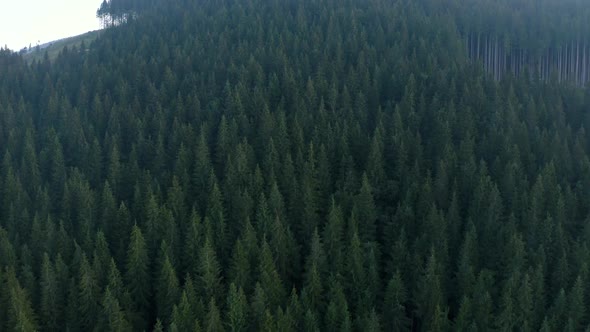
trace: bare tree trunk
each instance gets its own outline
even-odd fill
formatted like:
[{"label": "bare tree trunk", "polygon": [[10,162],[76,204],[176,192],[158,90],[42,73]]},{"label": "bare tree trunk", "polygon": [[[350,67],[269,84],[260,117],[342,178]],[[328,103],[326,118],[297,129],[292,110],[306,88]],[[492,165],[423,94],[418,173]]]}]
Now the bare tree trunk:
[{"label": "bare tree trunk", "polygon": [[479,54],[480,40],[480,35],[478,32],[477,39],[477,43],[476,54],[476,58],[480,59],[479,58]]},{"label": "bare tree trunk", "polygon": [[569,55],[568,60],[569,65],[568,68],[568,80],[572,80],[573,76],[573,44],[572,42],[569,46],[569,50],[568,55]]},{"label": "bare tree trunk", "polygon": [[570,76],[571,80],[575,82],[575,54],[574,47],[574,43],[573,40],[571,44],[570,55],[571,60],[570,63],[570,68],[571,72]]},{"label": "bare tree trunk", "polygon": [[560,83],[561,81],[561,62],[562,62],[561,58],[562,48],[560,48],[557,55],[557,73],[558,71],[557,79]]},{"label": "bare tree trunk", "polygon": [[498,79],[499,74],[498,65],[498,53],[497,36],[495,37],[494,50],[494,67],[493,65],[494,71],[494,76],[497,81]]},{"label": "bare tree trunk", "polygon": [[464,39],[465,45],[465,54],[467,54],[467,59],[471,59],[471,54],[469,52],[469,35],[468,33],[465,37],[465,41]]},{"label": "bare tree trunk", "polygon": [[580,60],[580,39],[576,39],[576,65],[574,70],[576,73],[576,84],[580,85],[580,70],[579,66]]},{"label": "bare tree trunk", "polygon": [[586,82],[586,49],[585,44],[583,44],[582,49],[583,54],[582,55],[582,84],[583,86]]},{"label": "bare tree trunk", "polygon": [[486,69],[489,73],[490,69],[490,38],[489,34],[486,38]]},{"label": "bare tree trunk", "polygon": [[520,50],[520,64],[518,73],[522,75],[522,74],[524,71],[524,50]]}]

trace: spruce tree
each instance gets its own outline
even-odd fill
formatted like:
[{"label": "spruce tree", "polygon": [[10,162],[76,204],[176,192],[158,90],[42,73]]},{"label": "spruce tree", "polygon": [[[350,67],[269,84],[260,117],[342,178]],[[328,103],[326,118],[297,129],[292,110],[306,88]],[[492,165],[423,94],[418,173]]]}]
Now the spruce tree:
[{"label": "spruce tree", "polygon": [[145,313],[150,307],[149,301],[151,296],[149,258],[146,243],[141,230],[137,225],[133,225],[131,233],[129,247],[127,253],[127,258],[125,276],[125,284],[132,300],[132,307],[131,309],[138,320],[133,320],[132,324],[134,328],[146,328],[144,326],[146,319]]}]

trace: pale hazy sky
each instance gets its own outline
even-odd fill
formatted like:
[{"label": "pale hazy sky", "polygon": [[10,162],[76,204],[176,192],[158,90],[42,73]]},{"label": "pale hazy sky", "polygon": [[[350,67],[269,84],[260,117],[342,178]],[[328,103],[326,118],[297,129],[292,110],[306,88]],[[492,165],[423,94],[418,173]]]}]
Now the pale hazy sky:
[{"label": "pale hazy sky", "polygon": [[96,17],[96,11],[103,0],[0,0],[0,47],[7,45],[10,49],[17,51],[30,44],[35,47],[37,40],[41,44],[55,40],[84,33],[99,28],[99,22]]}]

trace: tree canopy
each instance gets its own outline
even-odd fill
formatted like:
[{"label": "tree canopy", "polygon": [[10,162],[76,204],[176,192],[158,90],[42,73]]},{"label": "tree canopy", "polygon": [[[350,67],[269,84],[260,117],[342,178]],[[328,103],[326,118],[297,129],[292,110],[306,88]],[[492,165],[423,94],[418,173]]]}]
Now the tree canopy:
[{"label": "tree canopy", "polygon": [[[57,58],[29,62],[10,50],[0,49],[0,331],[351,331],[584,330],[590,325],[588,285],[590,253],[590,160],[590,94],[587,88],[587,11],[583,1],[320,0],[276,1],[105,0],[97,13],[109,26],[89,45],[64,48]],[[545,55],[561,67],[539,65],[550,75],[524,74]],[[511,71],[509,50],[518,50],[519,71]],[[558,13],[567,13],[573,20],[560,19]]]}]

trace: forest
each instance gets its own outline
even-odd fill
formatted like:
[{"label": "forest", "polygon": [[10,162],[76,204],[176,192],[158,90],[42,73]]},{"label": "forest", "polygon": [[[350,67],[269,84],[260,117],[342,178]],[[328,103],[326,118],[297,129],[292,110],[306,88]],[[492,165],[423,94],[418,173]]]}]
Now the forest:
[{"label": "forest", "polygon": [[[484,67],[497,81],[508,72],[515,76],[524,75],[534,76],[545,81],[552,79],[569,82],[583,87],[590,79],[590,45],[588,37],[590,33],[587,21],[590,16],[590,9],[585,2],[577,0],[568,0],[560,2],[549,0],[534,1],[522,0],[499,0],[480,3],[476,0],[468,0],[471,6],[467,5],[457,21],[463,36],[465,45],[470,58],[481,61]],[[442,1],[441,4],[449,5],[449,1]],[[443,10],[439,7],[434,10]]]},{"label": "forest", "polygon": [[590,198],[590,91],[589,7],[582,0],[109,0],[96,10],[106,27],[95,41],[63,49],[57,58],[28,61],[9,49],[0,49],[0,331],[175,331],[590,331]]}]

